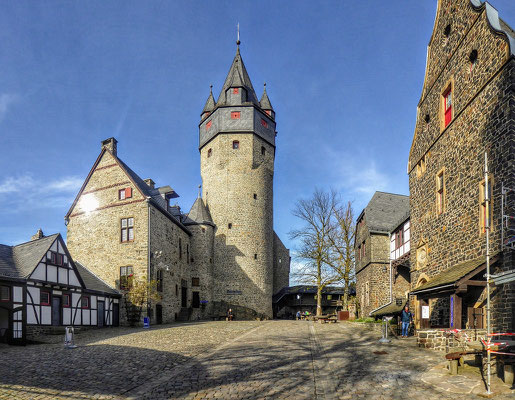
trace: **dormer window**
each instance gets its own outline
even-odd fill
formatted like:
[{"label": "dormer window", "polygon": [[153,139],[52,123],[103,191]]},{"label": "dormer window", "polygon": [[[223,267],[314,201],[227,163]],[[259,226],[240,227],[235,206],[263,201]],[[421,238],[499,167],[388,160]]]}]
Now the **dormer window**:
[{"label": "dormer window", "polygon": [[119,192],[119,200],[122,200],[133,197],[132,196],[132,188],[128,187],[129,188],[120,189]]},{"label": "dormer window", "polygon": [[231,114],[231,119],[240,119],[241,116],[241,112],[237,111],[232,111]]}]

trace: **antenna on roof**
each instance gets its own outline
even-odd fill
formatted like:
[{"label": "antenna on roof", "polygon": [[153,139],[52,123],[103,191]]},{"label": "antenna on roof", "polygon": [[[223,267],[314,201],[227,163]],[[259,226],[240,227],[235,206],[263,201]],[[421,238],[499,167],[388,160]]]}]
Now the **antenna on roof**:
[{"label": "antenna on roof", "polygon": [[240,35],[239,22],[237,25],[237,39],[236,43],[239,48],[240,43],[241,45],[240,39]]}]

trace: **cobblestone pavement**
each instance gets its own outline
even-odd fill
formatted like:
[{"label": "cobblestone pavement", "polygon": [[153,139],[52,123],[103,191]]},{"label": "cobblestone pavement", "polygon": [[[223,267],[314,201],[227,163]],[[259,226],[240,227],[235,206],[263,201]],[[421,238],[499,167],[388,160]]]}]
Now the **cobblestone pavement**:
[{"label": "cobblestone pavement", "polygon": [[[443,354],[416,348],[413,339],[393,340],[391,344],[380,345],[378,332],[365,325],[351,323],[319,324],[303,321],[273,321],[267,322],[224,321],[170,325],[145,331],[141,329],[117,328],[83,332],[77,337],[78,349],[64,350],[61,343],[0,348],[0,399],[205,399],[424,399],[480,399],[473,393],[485,393],[476,369],[470,368],[458,376],[450,376],[444,366]],[[515,399],[515,392],[494,378],[496,399]]]}]

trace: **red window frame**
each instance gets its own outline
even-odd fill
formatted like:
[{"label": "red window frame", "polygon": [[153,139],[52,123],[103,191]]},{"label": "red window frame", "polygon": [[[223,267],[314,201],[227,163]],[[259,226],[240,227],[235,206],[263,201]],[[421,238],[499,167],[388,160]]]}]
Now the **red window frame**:
[{"label": "red window frame", "polygon": [[[62,299],[62,306],[63,308],[67,308],[71,307],[70,296],[69,294],[63,294]],[[66,299],[67,301],[64,300]]]},{"label": "red window frame", "polygon": [[231,119],[240,119],[241,117],[241,112],[239,111],[231,111]]},{"label": "red window frame", "polygon": [[266,128],[268,128],[268,123],[265,119],[261,118],[261,125]]},{"label": "red window frame", "polygon": [[[88,296],[82,296],[81,299],[81,308],[84,309],[89,309],[90,307],[90,297]],[[84,300],[86,300],[87,304],[85,306],[84,304]]]},{"label": "red window frame", "polygon": [[127,187],[119,190],[119,200],[126,200],[124,199],[132,198],[132,189],[131,187]]},{"label": "red window frame", "polygon": [[[45,291],[41,291],[40,294],[40,305],[45,306],[49,306],[50,304],[50,293]],[[42,296],[45,294],[47,297],[47,301],[45,302],[43,301]]]},{"label": "red window frame", "polygon": [[233,94],[239,94],[239,88],[233,88]]},{"label": "red window frame", "polygon": [[[11,287],[3,285],[1,286],[0,287],[0,302],[9,302],[11,298],[11,294],[10,296],[11,291]],[[7,289],[7,299],[2,298],[1,295],[3,287]]]},{"label": "red window frame", "polygon": [[206,130],[209,130],[212,125],[212,120],[211,120],[207,122],[206,125]]},{"label": "red window frame", "polygon": [[451,121],[452,119],[452,88],[450,88],[443,94],[444,100],[444,116],[445,122],[444,120],[444,125],[446,128]]}]

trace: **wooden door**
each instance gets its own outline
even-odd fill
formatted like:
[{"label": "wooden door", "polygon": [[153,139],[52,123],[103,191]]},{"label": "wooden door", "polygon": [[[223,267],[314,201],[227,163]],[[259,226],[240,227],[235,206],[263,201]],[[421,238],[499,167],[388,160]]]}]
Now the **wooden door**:
[{"label": "wooden door", "polygon": [[187,287],[184,287],[184,285],[181,289],[181,307],[185,308],[186,306],[187,308]]},{"label": "wooden door", "polygon": [[467,310],[467,324],[470,330],[471,329],[484,329],[485,325],[485,315],[484,308],[480,308],[468,307]]},{"label": "wooden door", "polygon": [[61,315],[62,311],[61,304],[61,297],[54,296],[53,298],[52,296],[52,324],[53,326],[57,326],[61,325]]},{"label": "wooden door", "polygon": [[163,321],[162,320],[163,315],[162,310],[162,305],[156,305],[156,324],[162,324]]},{"label": "wooden door", "polygon": [[97,304],[97,325],[98,327],[102,327],[104,326],[105,312],[105,303],[102,301],[98,301]]},{"label": "wooden door", "polygon": [[113,318],[112,325],[115,327],[119,326],[119,305],[118,303],[114,303],[113,306]]}]

